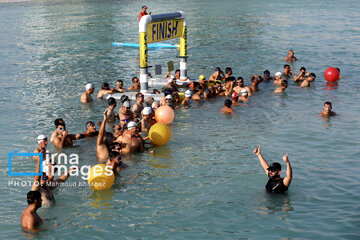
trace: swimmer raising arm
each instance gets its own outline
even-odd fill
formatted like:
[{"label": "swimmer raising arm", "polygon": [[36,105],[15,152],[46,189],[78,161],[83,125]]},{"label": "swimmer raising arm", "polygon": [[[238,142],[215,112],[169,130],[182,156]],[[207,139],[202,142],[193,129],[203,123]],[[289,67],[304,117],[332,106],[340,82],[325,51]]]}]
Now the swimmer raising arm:
[{"label": "swimmer raising arm", "polygon": [[287,163],[286,177],[281,179],[280,175],[281,171],[281,166],[279,163],[275,162],[270,165],[267,162],[264,158],[261,153],[261,146],[258,146],[260,147],[254,149],[253,153],[257,155],[264,170],[269,179],[267,184],[266,185],[266,190],[270,192],[281,193],[283,193],[288,190],[289,185],[290,186],[292,178],[292,168],[290,162],[288,158],[288,153],[282,157],[283,161]]},{"label": "swimmer raising arm", "polygon": [[288,153],[285,153],[287,154],[283,156],[283,160],[287,165],[286,176],[283,180],[283,182],[285,186],[289,186],[291,182],[292,178],[292,168],[290,164],[290,161],[288,159]]}]

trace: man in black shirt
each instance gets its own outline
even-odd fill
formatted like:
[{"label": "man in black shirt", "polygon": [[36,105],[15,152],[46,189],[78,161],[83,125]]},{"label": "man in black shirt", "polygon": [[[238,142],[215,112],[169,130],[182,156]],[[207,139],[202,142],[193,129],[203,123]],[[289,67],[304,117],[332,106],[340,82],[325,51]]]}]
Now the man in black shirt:
[{"label": "man in black shirt", "polygon": [[267,162],[263,157],[260,151],[261,150],[261,146],[257,147],[259,148],[255,148],[253,152],[257,155],[259,159],[261,164],[265,171],[269,179],[265,187],[268,192],[281,193],[283,193],[288,190],[288,188],[290,185],[292,178],[292,169],[290,163],[288,159],[288,152],[284,157],[283,155],[283,160],[287,165],[286,175],[285,179],[280,177],[281,170],[281,166],[279,163],[275,162],[270,165]]}]

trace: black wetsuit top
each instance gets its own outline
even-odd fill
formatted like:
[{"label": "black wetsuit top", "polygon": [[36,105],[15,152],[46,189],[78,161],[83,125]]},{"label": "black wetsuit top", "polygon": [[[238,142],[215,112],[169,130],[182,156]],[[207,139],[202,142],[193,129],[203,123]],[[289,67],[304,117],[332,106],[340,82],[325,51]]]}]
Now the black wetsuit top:
[{"label": "black wetsuit top", "polygon": [[284,185],[283,180],[283,178],[282,178],[275,180],[269,179],[265,187],[268,192],[279,193],[283,193],[288,190],[288,187]]}]

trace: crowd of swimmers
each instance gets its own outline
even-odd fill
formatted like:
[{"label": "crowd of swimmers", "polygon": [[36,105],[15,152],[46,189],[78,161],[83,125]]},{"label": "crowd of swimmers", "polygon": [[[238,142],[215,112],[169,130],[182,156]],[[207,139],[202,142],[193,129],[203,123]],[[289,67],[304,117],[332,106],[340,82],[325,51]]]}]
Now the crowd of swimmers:
[{"label": "crowd of swimmers", "polygon": [[[55,129],[50,137],[50,142],[57,148],[73,147],[73,142],[85,138],[97,138],[96,145],[96,154],[98,161],[111,166],[116,177],[126,165],[122,161],[121,156],[147,151],[152,152],[151,148],[147,147],[151,142],[146,134],[156,122],[154,113],[159,106],[167,105],[174,109],[184,106],[190,106],[192,101],[203,101],[221,96],[225,97],[224,106],[220,111],[227,114],[234,113],[233,106],[240,106],[248,103],[259,89],[259,85],[263,82],[272,82],[276,87],[274,94],[282,94],[288,86],[288,81],[292,80],[301,87],[308,87],[316,78],[316,74],[307,72],[306,67],[301,67],[297,76],[289,64],[285,64],[283,72],[277,72],[272,77],[269,70],[265,70],[262,75],[252,75],[249,86],[245,85],[243,77],[234,78],[231,67],[227,67],[223,72],[218,66],[208,80],[204,75],[200,75],[198,81],[184,81],[180,79],[180,70],[176,70],[174,75],[167,73],[165,77],[167,82],[162,90],[153,89],[153,93],[157,94],[164,93],[159,102],[150,97],[144,99],[144,95],[140,91],[140,82],[138,77],[133,77],[131,86],[125,89],[123,80],[117,80],[116,87],[112,88],[108,83],[104,82],[97,94],[97,98],[102,100],[104,96],[117,93],[136,92],[136,101],[132,105],[128,95],[122,95],[120,99],[120,107],[116,114],[117,101],[112,97],[107,99],[108,105],[103,114],[102,121],[98,121],[99,131],[93,121],[85,122],[85,132],[78,134],[70,134],[66,129],[66,123],[61,117],[54,121]],[[56,163],[46,160],[46,149],[49,141],[45,135],[39,135],[36,140],[38,145],[34,152],[43,154],[43,163],[38,156],[33,159],[37,162],[36,172],[40,172],[40,164],[44,165],[42,176],[35,176],[33,186],[27,195],[28,207],[22,211],[21,220],[23,229],[35,231],[42,221],[35,211],[43,204],[51,204],[56,201],[51,190],[68,179],[69,172],[56,178],[52,174],[52,168],[56,168]],[[287,191],[292,179],[292,170],[287,154],[282,158],[287,166],[285,179],[280,177],[281,169],[281,164],[276,162],[269,165],[262,155],[260,146],[253,151],[257,156],[269,179],[265,189],[270,192],[282,193]],[[88,103],[93,101],[92,95],[95,90],[94,84],[88,83],[85,90],[80,99],[81,103]],[[332,102],[325,102],[323,110],[318,116],[327,117],[337,115],[332,110]],[[290,62],[297,61],[294,51],[290,50],[284,60]],[[112,131],[106,131],[106,125],[112,126]]]}]

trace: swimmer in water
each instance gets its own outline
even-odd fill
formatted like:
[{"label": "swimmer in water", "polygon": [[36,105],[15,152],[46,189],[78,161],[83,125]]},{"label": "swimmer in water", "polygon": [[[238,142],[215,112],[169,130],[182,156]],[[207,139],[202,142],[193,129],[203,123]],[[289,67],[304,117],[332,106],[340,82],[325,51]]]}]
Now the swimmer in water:
[{"label": "swimmer in water", "polygon": [[251,83],[252,81],[250,88],[253,94],[253,92],[255,92],[259,91],[258,86],[262,81],[263,83],[263,79],[262,77],[258,75],[254,75],[251,79]]},{"label": "swimmer in water", "polygon": [[22,211],[21,218],[21,223],[24,230],[33,231],[39,230],[38,229],[39,225],[43,222],[39,215],[37,214],[37,210],[42,206],[42,202],[41,193],[38,191],[29,191],[27,194],[27,200],[28,206]]},{"label": "swimmer in water", "polygon": [[106,133],[105,126],[106,128],[106,122],[108,122],[107,116],[108,118],[107,110],[105,110],[105,111],[103,114],[103,120],[100,127],[98,136],[97,140],[96,155],[99,162],[103,162],[107,160],[109,156],[109,148],[110,144],[114,141],[113,137],[112,137]]},{"label": "swimmer in water", "polygon": [[192,99],[193,100],[199,101],[204,100],[208,99],[207,98],[207,93],[205,92],[203,87],[199,86],[197,87],[197,91],[193,94]]},{"label": "swimmer in water", "polygon": [[280,86],[282,81],[283,81],[282,74],[281,72],[276,72],[275,75],[274,79],[273,84]]},{"label": "swimmer in water", "polygon": [[97,136],[99,132],[96,130],[96,126],[94,122],[90,121],[86,122],[85,125],[86,130],[82,135],[86,137],[92,137]]},{"label": "swimmer in water", "polygon": [[177,105],[176,107],[173,102],[173,98],[171,94],[167,94],[169,95],[166,95],[165,100],[165,104],[163,104],[172,108],[172,109],[176,109]]},{"label": "swimmer in water", "polygon": [[342,76],[340,76],[340,68],[335,68],[337,69],[339,73],[339,78],[338,76],[339,79],[344,77]]},{"label": "swimmer in water", "polygon": [[242,89],[241,92],[241,96],[239,97],[239,101],[244,102],[242,103],[249,102],[249,98],[248,91],[246,89]]},{"label": "swimmer in water", "polygon": [[243,89],[247,90],[248,96],[252,96],[252,94],[251,89],[247,86],[244,85],[244,81],[242,77],[238,77],[236,84],[238,84],[234,87],[234,91],[240,96]]},{"label": "swimmer in water", "polygon": [[310,87],[310,83],[312,82],[316,79],[316,75],[314,73],[310,73],[308,77],[301,83],[300,87]]},{"label": "swimmer in water", "polygon": [[225,80],[225,76],[223,71],[218,67],[217,68],[216,66],[215,71],[209,78],[209,80],[218,80],[222,81]]},{"label": "swimmer in water", "polygon": [[305,67],[301,67],[300,70],[300,74],[295,76],[294,78],[294,82],[301,82],[305,80],[309,75],[309,73],[307,72]]},{"label": "swimmer in water", "polygon": [[235,77],[230,77],[225,79],[225,85],[224,89],[225,91],[225,96],[227,97],[231,97],[233,92],[233,90],[235,83]]},{"label": "swimmer in water", "polygon": [[152,108],[150,107],[145,107],[142,111],[141,129],[141,132],[148,132],[150,130],[151,126],[155,124],[155,123],[151,117],[152,112]]},{"label": "swimmer in water", "polygon": [[287,64],[284,65],[284,70],[282,74],[283,77],[287,79],[291,76],[294,76],[295,75],[292,68]]},{"label": "swimmer in water", "polygon": [[106,94],[112,94],[117,92],[115,88],[110,88],[109,84],[105,82],[103,82],[102,85],[101,89],[98,93],[97,98],[99,99],[103,99],[103,96]]},{"label": "swimmer in water", "polygon": [[225,114],[230,114],[234,113],[234,110],[232,108],[232,101],[230,99],[226,99],[224,102],[224,106],[220,111]]},{"label": "swimmer in water", "polygon": [[85,137],[80,134],[75,134],[77,135],[72,134],[68,134],[68,130],[67,132],[65,125],[65,122],[58,122],[56,126],[56,130],[52,133],[50,140],[54,145],[55,147],[60,148],[69,147],[73,146],[73,140],[78,140],[84,138],[82,137]]},{"label": "swimmer in water", "polygon": [[268,82],[274,80],[273,77],[270,76],[270,71],[269,70],[265,70],[263,74],[264,77],[263,78],[265,82]]},{"label": "swimmer in water", "polygon": [[123,80],[118,79],[116,82],[116,88],[115,88],[117,92],[118,92],[122,93],[128,91],[124,88],[123,87]]},{"label": "swimmer in water", "polygon": [[185,97],[183,101],[180,103],[184,106],[189,106],[190,104],[190,100],[192,96],[192,94],[190,90],[186,90],[184,96],[185,94]]},{"label": "swimmer in water", "polygon": [[119,153],[119,151],[111,151],[109,155],[109,158],[106,163],[107,166],[111,166],[113,170],[115,176],[119,176],[119,173],[121,170],[122,161],[121,156],[121,149]]},{"label": "swimmer in water", "polygon": [[319,117],[328,117],[337,115],[336,113],[332,111],[332,103],[330,102],[325,102],[324,105],[323,109],[325,110],[319,114]]},{"label": "swimmer in water", "polygon": [[260,147],[254,149],[253,153],[257,155],[264,170],[269,179],[265,187],[268,192],[275,193],[283,193],[287,191],[289,186],[290,186],[292,178],[292,170],[289,159],[288,158],[288,152],[287,154],[283,156],[283,161],[287,164],[286,177],[281,179],[280,175],[281,171],[281,167],[280,163],[275,162],[270,165],[267,162],[263,157],[261,153],[261,146],[258,146]]},{"label": "swimmer in water", "polygon": [[93,101],[92,96],[91,98],[91,94],[93,94],[95,89],[93,84],[89,83],[88,84],[87,83],[85,87],[86,89],[86,90],[82,95],[80,99],[81,102],[84,103],[88,103]]},{"label": "swimmer in water", "polygon": [[124,101],[122,105],[119,110],[119,121],[122,128],[130,121],[133,120],[134,116],[130,109],[131,107],[130,102],[128,101]]},{"label": "swimmer in water", "polygon": [[68,179],[70,172],[76,169],[76,167],[73,167],[68,170],[65,174],[61,175],[58,179],[54,180],[54,176],[53,175],[57,169],[57,166],[54,164],[49,160],[45,160],[42,162],[40,162],[40,159],[37,159],[37,164],[35,172],[38,173],[40,172],[40,164],[44,165],[43,166],[43,171],[42,176],[36,175],[38,176],[34,176],[34,179],[31,191],[39,191],[41,195],[42,201],[42,203],[46,205],[50,205],[55,203],[55,199],[52,190],[57,187],[59,186]]},{"label": "swimmer in water", "polygon": [[225,90],[222,88],[224,88],[221,82],[222,81],[215,81],[215,86],[214,84],[215,90],[217,95],[221,96],[225,96]]},{"label": "swimmer in water", "polygon": [[284,61],[292,62],[297,61],[297,59],[294,55],[294,51],[293,50],[289,50],[288,53],[288,54],[284,59]]},{"label": "swimmer in water", "polygon": [[123,131],[123,129],[122,129],[120,124],[115,124],[113,127],[113,136],[116,142],[116,139],[122,135]]},{"label": "swimmer in water", "polygon": [[151,107],[153,102],[156,100],[152,97],[148,97],[147,99],[146,97],[145,103],[146,107]]},{"label": "swimmer in water", "polygon": [[233,72],[232,73],[232,68],[230,67],[226,67],[225,70],[225,79],[231,77],[231,76]]},{"label": "swimmer in water", "polygon": [[[43,160],[47,159],[46,158],[46,149],[48,142],[48,140],[46,136],[44,135],[39,135],[36,140],[38,146],[34,151],[34,153],[42,153],[43,155]],[[33,158],[36,162],[39,158],[40,159],[38,156],[34,156]]]},{"label": "swimmer in water", "polygon": [[285,92],[286,87],[287,89],[288,84],[287,80],[282,80],[280,87],[279,87],[275,90],[274,90],[273,94],[276,94]]},{"label": "swimmer in water", "polygon": [[238,106],[242,104],[238,103],[239,97],[237,93],[235,92],[233,92],[232,97],[232,105],[234,106]]},{"label": "swimmer in water", "polygon": [[151,106],[154,111],[156,111],[156,108],[157,110],[160,106],[160,103],[158,101],[154,101]]},{"label": "swimmer in water", "polygon": [[117,105],[117,103],[115,99],[116,98],[110,97],[108,100],[108,108],[104,111],[106,111],[108,115],[107,117],[107,121],[110,123],[115,122],[116,116],[114,110]]},{"label": "swimmer in water", "polygon": [[141,116],[141,112],[144,108],[143,104],[144,102],[144,95],[141,93],[137,93],[136,96],[136,102],[133,106],[132,111],[134,114],[134,118],[139,118]]},{"label": "swimmer in water", "polygon": [[140,81],[138,77],[133,77],[132,80],[133,85],[128,88],[129,91],[139,91],[140,89]]},{"label": "swimmer in water", "polygon": [[212,98],[216,98],[217,94],[214,86],[210,85],[209,87],[208,85],[208,92],[207,96],[209,99]]}]

